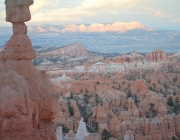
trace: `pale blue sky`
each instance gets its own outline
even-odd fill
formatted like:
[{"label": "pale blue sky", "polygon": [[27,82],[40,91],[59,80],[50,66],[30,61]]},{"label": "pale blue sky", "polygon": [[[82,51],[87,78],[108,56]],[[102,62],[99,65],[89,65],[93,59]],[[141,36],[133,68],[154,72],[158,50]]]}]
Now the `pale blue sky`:
[{"label": "pale blue sky", "polygon": [[[32,16],[32,20],[27,24],[40,24],[44,23],[49,24],[80,23],[85,23],[89,24],[94,23],[111,23],[121,21],[125,21],[129,22],[134,21],[138,21],[150,28],[170,29],[175,30],[180,30],[180,0],[47,0],[35,0],[34,6],[31,6]],[[0,0],[0,26],[11,25],[5,22],[5,11],[4,0]]]}]

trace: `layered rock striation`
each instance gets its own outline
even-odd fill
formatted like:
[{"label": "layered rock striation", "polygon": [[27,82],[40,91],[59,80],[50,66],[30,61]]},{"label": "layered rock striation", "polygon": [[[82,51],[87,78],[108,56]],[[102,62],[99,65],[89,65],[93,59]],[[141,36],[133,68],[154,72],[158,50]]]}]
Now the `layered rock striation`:
[{"label": "layered rock striation", "polygon": [[146,30],[147,28],[139,22],[116,22],[112,24],[104,24],[98,23],[94,23],[89,26],[86,26],[82,24],[78,26],[79,25],[66,25],[64,29],[63,28],[62,32],[109,32],[107,31],[114,32],[124,32],[129,30],[138,29],[142,29]]},{"label": "layered rock striation", "polygon": [[167,60],[167,56],[163,51],[159,50],[155,50],[157,51],[154,51],[146,55],[146,57],[148,60],[157,62],[162,61],[167,61],[168,59]]},{"label": "layered rock striation", "polygon": [[27,35],[27,28],[24,22],[29,21],[31,17],[29,9],[29,6],[33,4],[33,0],[20,0],[16,1],[10,0],[5,0],[6,8],[6,21],[11,22],[13,26],[13,35],[10,40],[6,44],[4,50],[0,54],[0,81],[0,100],[1,104],[0,109],[0,139],[17,140],[54,140],[56,139],[54,126],[52,122],[56,109],[56,100],[54,92],[51,84],[49,80],[45,71],[38,71],[34,66],[31,60],[37,56],[33,48],[30,40]]},{"label": "layered rock striation", "polygon": [[65,24],[58,27],[59,26],[47,25],[32,25],[27,28],[32,32],[40,33],[55,32],[63,32],[61,33],[68,32],[101,32],[125,32],[129,30],[150,30],[150,29],[146,27],[146,26],[139,22],[137,22],[133,21],[135,22],[117,22],[106,24],[98,23],[94,23],[89,25],[85,24],[77,25],[79,24]]},{"label": "layered rock striation", "polygon": [[72,57],[91,57],[92,55],[92,53],[91,53],[85,49],[83,45],[79,44],[72,44],[67,46],[66,46],[50,51],[49,51],[45,53],[40,54],[40,56],[53,56],[51,55],[55,56],[66,55]]},{"label": "layered rock striation", "polygon": [[[131,97],[130,99],[129,97],[127,107],[128,105],[128,111],[122,111],[120,116],[115,116],[111,118],[109,126],[111,134],[121,139],[124,135],[124,139],[129,139],[135,137],[136,140],[146,139],[153,140],[165,140],[172,139],[172,137],[179,138],[179,130],[180,132],[179,123],[180,115],[171,114],[167,114],[167,110],[165,106],[161,103],[158,105],[158,116],[160,117],[149,118],[141,117],[137,114],[139,113]],[[129,131],[130,129],[131,131],[131,135],[130,135]]]}]

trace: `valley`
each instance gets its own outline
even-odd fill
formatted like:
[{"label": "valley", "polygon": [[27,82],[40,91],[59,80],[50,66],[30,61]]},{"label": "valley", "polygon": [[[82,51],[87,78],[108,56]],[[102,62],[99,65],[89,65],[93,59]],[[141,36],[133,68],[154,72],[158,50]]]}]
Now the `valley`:
[{"label": "valley", "polygon": [[[1,21],[0,32],[0,129],[0,140],[180,140],[180,34],[178,8],[178,2],[173,2],[174,5],[165,0],[162,4],[155,1],[117,1],[119,0],[95,1],[84,0],[80,1],[47,1],[41,0],[37,1],[31,0],[5,0],[5,6],[0,5],[0,17]],[[146,26],[142,23],[146,23],[149,26],[162,29],[154,29]],[[133,22],[128,22],[116,21],[119,19]],[[81,24],[82,21],[87,24]]]},{"label": "valley", "polygon": [[[88,131],[92,133],[96,132],[98,139],[105,129],[110,133],[112,137],[119,139],[123,138],[127,130],[132,130],[134,137],[138,140],[161,140],[171,139],[172,137],[179,138],[179,129],[180,97],[180,81],[179,83],[180,75],[180,57],[179,53],[173,54],[171,53],[167,54],[160,50],[156,50],[147,54],[143,53],[132,52],[124,54],[108,54],[88,52],[81,44],[73,44],[60,48],[55,48],[52,50],[47,50],[37,49],[38,55],[34,62],[37,68],[41,70],[45,70],[50,78],[52,84],[57,96],[59,104],[59,108],[54,121],[56,124],[65,126],[74,132],[77,132],[77,127],[82,116],[87,124]],[[166,135],[165,132],[169,132]]]}]

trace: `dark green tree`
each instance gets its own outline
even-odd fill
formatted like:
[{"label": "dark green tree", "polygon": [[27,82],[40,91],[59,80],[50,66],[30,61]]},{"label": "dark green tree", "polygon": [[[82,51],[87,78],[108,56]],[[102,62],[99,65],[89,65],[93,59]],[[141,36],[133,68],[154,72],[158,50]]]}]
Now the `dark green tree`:
[{"label": "dark green tree", "polygon": [[95,100],[97,106],[99,102],[99,97],[97,93],[95,93]]},{"label": "dark green tree", "polygon": [[62,132],[64,133],[68,133],[70,129],[65,125],[63,124],[61,125],[62,127]]},{"label": "dark green tree", "polygon": [[173,108],[173,112],[176,114],[179,114],[180,113],[180,109],[179,98],[177,96],[174,102]]},{"label": "dark green tree", "polygon": [[82,90],[81,88],[80,93],[83,93],[83,89]]},{"label": "dark green tree", "polygon": [[141,101],[140,100],[139,101],[137,95],[134,95],[133,98],[136,105],[137,106],[139,105],[137,104]]},{"label": "dark green tree", "polygon": [[177,76],[173,78],[173,82],[176,83],[178,79]]},{"label": "dark green tree", "polygon": [[90,97],[86,92],[84,95],[84,99],[85,103],[89,103],[89,99]]},{"label": "dark green tree", "polygon": [[150,110],[154,110],[154,108],[155,104],[151,103],[150,104]]},{"label": "dark green tree", "polygon": [[176,97],[175,102],[178,106],[179,104],[179,99],[180,98]]},{"label": "dark green tree", "polygon": [[71,91],[70,95],[70,99],[73,99],[73,93]]},{"label": "dark green tree", "polygon": [[96,84],[99,84],[101,82],[97,81]]},{"label": "dark green tree", "polygon": [[69,106],[71,107],[68,107],[70,115],[73,116],[74,115],[74,111],[73,107]]},{"label": "dark green tree", "polygon": [[92,121],[92,123],[90,127],[87,126],[87,128],[90,133],[94,133],[97,132],[98,128],[98,122],[94,121]]},{"label": "dark green tree", "polygon": [[178,139],[174,136],[173,135],[172,140],[176,140]]},{"label": "dark green tree", "polygon": [[108,132],[105,128],[102,132],[101,137],[102,140],[110,140],[108,139],[112,137],[112,136],[110,132]]},{"label": "dark green tree", "polygon": [[150,103],[150,105],[149,112],[147,112],[146,117],[149,118],[154,118],[157,114],[154,107],[156,105],[152,103]]},{"label": "dark green tree", "polygon": [[167,105],[172,106],[174,105],[173,100],[171,95],[170,97],[168,97],[167,101]]},{"label": "dark green tree", "polygon": [[86,93],[87,95],[89,91],[88,90],[87,88],[85,92],[86,92]]},{"label": "dark green tree", "polygon": [[131,89],[128,89],[127,94],[127,98],[133,97],[132,96],[132,94]]},{"label": "dark green tree", "polygon": [[130,58],[128,57],[127,56],[126,60],[129,64],[130,61]]}]

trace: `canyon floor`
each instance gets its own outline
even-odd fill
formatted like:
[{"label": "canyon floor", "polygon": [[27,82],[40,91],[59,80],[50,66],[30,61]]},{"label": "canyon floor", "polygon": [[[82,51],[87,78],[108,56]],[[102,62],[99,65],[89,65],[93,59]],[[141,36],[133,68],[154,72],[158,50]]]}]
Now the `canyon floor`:
[{"label": "canyon floor", "polygon": [[[63,132],[67,133],[69,129],[76,133],[80,119],[83,117],[86,123],[88,132],[103,136],[107,129],[105,137],[110,138],[123,139],[127,135],[131,135],[125,132],[130,129],[136,140],[161,140],[180,139],[180,126],[179,122],[180,118],[179,114],[180,112],[180,69],[180,56],[178,53],[174,54],[165,54],[162,50],[158,50],[144,54],[140,54],[136,52],[132,52],[125,54],[108,54],[94,53],[87,51],[81,44],[73,44],[62,48],[56,48],[52,50],[41,48],[37,48],[38,57],[33,61],[37,68],[46,71],[56,92],[56,97],[58,98],[59,106],[54,122],[58,125],[63,126]],[[69,134],[69,137],[73,138],[73,136]]]}]

